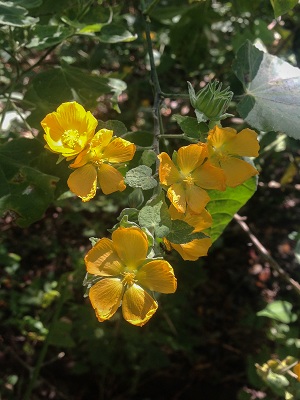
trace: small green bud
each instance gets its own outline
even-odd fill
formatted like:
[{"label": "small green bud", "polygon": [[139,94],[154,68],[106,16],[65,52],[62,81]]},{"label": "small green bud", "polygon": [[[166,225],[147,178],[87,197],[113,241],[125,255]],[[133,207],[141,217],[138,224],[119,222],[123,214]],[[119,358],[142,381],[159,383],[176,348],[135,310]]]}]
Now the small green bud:
[{"label": "small green bud", "polygon": [[224,113],[229,106],[231,100],[233,96],[233,92],[232,92],[227,88],[221,91],[222,83],[215,81],[208,84],[196,94],[190,82],[188,82],[188,87],[191,105],[195,108],[195,112],[199,123],[209,121],[207,120],[219,121],[233,115]]}]

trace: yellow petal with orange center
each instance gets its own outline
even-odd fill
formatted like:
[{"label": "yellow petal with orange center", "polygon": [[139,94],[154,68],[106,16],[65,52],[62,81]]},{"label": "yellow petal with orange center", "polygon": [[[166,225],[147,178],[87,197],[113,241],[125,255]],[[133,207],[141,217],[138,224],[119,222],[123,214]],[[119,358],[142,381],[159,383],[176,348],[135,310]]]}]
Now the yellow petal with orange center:
[{"label": "yellow petal with orange center", "polygon": [[150,290],[166,294],[175,292],[177,287],[177,283],[172,266],[168,262],[164,260],[154,260],[144,264],[136,274],[136,278],[139,284],[144,287]]},{"label": "yellow petal with orange center", "polygon": [[124,319],[130,323],[136,326],[142,326],[147,323],[156,311],[158,307],[157,302],[144,290],[136,284],[134,284],[126,290],[123,297],[122,306],[122,311]]},{"label": "yellow petal with orange center", "polygon": [[95,195],[97,187],[97,172],[95,167],[91,164],[87,164],[73,171],[68,178],[67,183],[71,191],[79,197],[85,202],[91,200]]},{"label": "yellow petal with orange center", "polygon": [[107,164],[101,164],[98,168],[98,178],[99,184],[103,193],[107,195],[117,191],[122,191],[126,189],[126,186],[124,182],[124,178],[120,172],[115,168]]},{"label": "yellow petal with orange center", "polygon": [[234,157],[230,157],[225,161],[221,163],[221,167],[224,171],[226,178],[226,182],[227,186],[231,187],[235,187],[241,184],[253,176],[257,175],[258,171],[249,163],[243,160]]},{"label": "yellow petal with orange center", "polygon": [[179,148],[177,158],[177,163],[180,170],[186,175],[193,171],[198,167],[202,165],[205,159],[208,155],[207,148],[205,144],[201,143],[202,144],[193,144]]},{"label": "yellow petal with orange center", "polygon": [[186,197],[187,203],[192,212],[198,214],[202,212],[208,202],[209,202],[210,198],[206,191],[201,188],[194,185],[193,186],[189,186],[186,190]]},{"label": "yellow petal with orange center", "polygon": [[118,227],[112,234],[112,238],[114,245],[114,247],[119,257],[127,268],[128,271],[137,269],[141,262],[145,260],[147,255],[148,249],[148,240],[146,235],[140,228],[136,227]]},{"label": "yellow petal with orange center", "polygon": [[106,238],[102,238],[97,242],[91,250],[86,254],[85,259],[86,268],[88,273],[101,276],[115,276],[120,274],[122,270],[122,265],[120,260],[114,248],[112,240]]},{"label": "yellow petal with orange center", "polygon": [[222,169],[214,166],[211,163],[207,161],[202,166],[198,168],[192,173],[192,177],[194,180],[195,185],[205,189],[216,189],[221,191],[226,189],[225,178],[224,171],[223,173]]},{"label": "yellow petal with orange center", "polygon": [[103,158],[109,162],[112,163],[119,163],[128,161],[132,160],[133,157],[135,153],[136,147],[134,144],[121,138],[115,138],[110,142],[104,150],[103,153]]},{"label": "yellow petal with orange center", "polygon": [[95,117],[90,112],[86,112],[84,108],[79,104],[75,102],[67,102],[60,105],[57,109],[57,111],[49,114],[42,120],[41,124],[45,132],[44,137],[50,150],[56,153],[60,153],[65,157],[71,157],[75,156],[84,149],[95,133],[95,129],[98,123]]},{"label": "yellow petal with orange center", "polygon": [[179,172],[175,165],[167,153],[163,152],[158,155],[158,159],[160,160],[159,173],[159,177],[161,184],[169,186],[178,181],[182,179]]},{"label": "yellow petal with orange center", "polygon": [[184,187],[182,183],[175,183],[171,186],[170,186],[167,192],[167,196],[171,202],[178,211],[182,213],[185,213],[186,209],[186,192]]},{"label": "yellow petal with orange center", "polygon": [[208,250],[212,244],[212,240],[209,238],[205,238],[203,239],[195,239],[188,243],[184,244],[177,244],[171,243],[171,245],[181,256],[184,260],[194,261],[201,257],[206,256],[208,251]]},{"label": "yellow petal with orange center", "polygon": [[120,305],[122,299],[124,288],[119,278],[104,278],[92,286],[89,291],[89,297],[92,305],[95,311],[97,317],[100,322],[110,319],[115,313]]},{"label": "yellow petal with orange center", "polygon": [[236,136],[226,144],[226,150],[228,154],[241,156],[252,157],[257,157],[259,154],[259,144],[257,138],[257,133],[252,130],[247,128],[236,134]]}]

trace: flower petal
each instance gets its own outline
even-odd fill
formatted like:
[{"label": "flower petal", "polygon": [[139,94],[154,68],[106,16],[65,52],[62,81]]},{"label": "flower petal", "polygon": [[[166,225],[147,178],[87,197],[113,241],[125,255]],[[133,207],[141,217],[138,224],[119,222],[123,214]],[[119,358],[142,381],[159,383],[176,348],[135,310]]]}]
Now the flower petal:
[{"label": "flower petal", "polygon": [[116,278],[104,278],[96,283],[90,288],[89,293],[89,297],[92,305],[95,311],[97,317],[100,322],[102,322],[112,317],[115,313],[120,305],[123,293],[124,288],[120,280]]},{"label": "flower petal", "polygon": [[79,197],[85,202],[91,200],[95,196],[97,185],[97,172],[95,168],[92,164],[87,164],[77,169],[71,173],[67,181],[67,183],[71,191]]},{"label": "flower petal", "polygon": [[167,192],[167,196],[171,202],[178,211],[182,213],[185,213],[186,209],[186,192],[182,183],[174,183],[174,184],[170,186]]},{"label": "flower petal", "polygon": [[171,245],[181,256],[184,260],[194,261],[198,259],[200,257],[206,256],[208,251],[208,250],[212,244],[212,240],[209,238],[206,238],[202,239],[195,239],[188,243],[182,244],[177,244],[171,243]]},{"label": "flower petal", "polygon": [[84,149],[87,144],[92,138],[98,123],[95,117],[90,112],[86,112],[84,108],[79,104],[75,102],[67,102],[60,105],[57,109],[57,111],[49,114],[42,120],[41,124],[45,132],[44,137],[50,150],[56,153],[59,153],[66,157],[71,157],[75,156]]},{"label": "flower petal", "polygon": [[247,128],[236,134],[235,138],[226,143],[226,150],[229,154],[250,157],[257,157],[259,154],[259,144],[257,138],[257,133],[252,130]]},{"label": "flower petal", "polygon": [[136,147],[134,144],[121,138],[116,138],[111,141],[108,146],[104,149],[103,154],[103,159],[104,159],[111,163],[119,163],[128,161],[132,160],[133,157],[135,153]]},{"label": "flower petal", "polygon": [[258,171],[249,163],[245,161],[235,157],[228,157],[225,161],[221,162],[221,166],[224,171],[226,178],[226,182],[227,186],[231,187],[235,187],[241,184],[253,176],[257,175]]},{"label": "flower petal", "polygon": [[113,245],[113,241],[107,238],[102,238],[97,242],[91,250],[89,250],[85,257],[85,261],[87,272],[91,274],[103,276],[115,276],[120,274],[122,267],[121,262],[115,250]]},{"label": "flower petal", "polygon": [[178,170],[173,162],[167,153],[163,152],[158,155],[158,159],[160,160],[159,172],[159,176],[161,184],[169,186],[181,179],[180,178],[180,174]]},{"label": "flower petal", "polygon": [[211,131],[210,129],[207,139],[207,141],[209,148],[213,148],[210,150],[214,151],[213,149],[217,150],[223,148],[227,143],[235,138],[237,133],[235,129],[229,127],[223,128],[216,125]]},{"label": "flower petal", "polygon": [[187,189],[186,190],[186,195],[187,203],[192,212],[198,214],[202,212],[208,202],[209,202],[210,198],[206,191],[194,185],[189,185]]},{"label": "flower petal", "polygon": [[95,133],[95,134],[91,142],[91,148],[93,148],[99,151],[99,152],[103,152],[103,150],[110,142],[113,136],[113,131],[111,130],[106,129],[102,129]]},{"label": "flower petal", "polygon": [[200,167],[195,170],[192,174],[194,181],[195,185],[205,189],[216,189],[221,191],[226,189],[225,178],[224,171],[223,173],[222,169],[214,166],[208,161]]},{"label": "flower petal", "polygon": [[207,147],[204,143],[198,144],[193,144],[179,148],[177,158],[177,163],[179,168],[184,174],[188,174],[194,170],[198,167],[202,165],[205,159],[208,156]]},{"label": "flower petal", "polygon": [[112,238],[115,249],[119,257],[129,270],[134,270],[138,267],[141,262],[145,260],[147,255],[148,249],[148,240],[146,235],[140,228],[136,227],[118,227],[112,234]]},{"label": "flower petal", "polygon": [[134,284],[126,290],[123,297],[122,306],[122,310],[124,319],[130,323],[137,326],[143,326],[153,315],[156,311],[158,307],[157,303],[146,291],[136,284]]},{"label": "flower petal", "polygon": [[198,232],[202,231],[206,229],[212,225],[212,218],[209,212],[205,209],[200,213],[198,214],[192,213],[190,209],[188,207],[185,214],[180,213],[171,203],[171,207],[170,205],[169,210],[170,215],[173,220],[177,220],[178,219],[183,220],[190,225],[194,227],[194,231],[192,232]]},{"label": "flower petal", "polygon": [[124,178],[122,174],[115,168],[108,164],[101,164],[98,168],[98,179],[102,192],[107,195],[117,191],[122,191],[126,189],[126,186],[124,182]]},{"label": "flower petal", "polygon": [[174,293],[177,287],[177,283],[172,266],[168,262],[164,260],[155,260],[145,263],[136,274],[136,278],[139,284],[148,289],[152,291],[163,293]]}]

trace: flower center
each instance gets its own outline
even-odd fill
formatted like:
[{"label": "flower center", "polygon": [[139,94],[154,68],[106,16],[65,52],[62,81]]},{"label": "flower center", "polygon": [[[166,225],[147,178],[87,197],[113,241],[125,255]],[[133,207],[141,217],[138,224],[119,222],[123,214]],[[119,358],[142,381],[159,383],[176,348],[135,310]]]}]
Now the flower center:
[{"label": "flower center", "polygon": [[136,282],[135,278],[135,274],[131,272],[125,272],[121,275],[123,275],[122,283],[125,287],[125,285],[130,286],[131,286]]},{"label": "flower center", "polygon": [[64,145],[65,145],[70,148],[74,149],[79,143],[80,135],[77,129],[70,129],[70,130],[66,130],[63,134],[61,139]]},{"label": "flower center", "polygon": [[185,176],[183,180],[183,182],[184,182],[188,185],[193,185],[194,183],[194,179],[190,174],[186,176]]}]

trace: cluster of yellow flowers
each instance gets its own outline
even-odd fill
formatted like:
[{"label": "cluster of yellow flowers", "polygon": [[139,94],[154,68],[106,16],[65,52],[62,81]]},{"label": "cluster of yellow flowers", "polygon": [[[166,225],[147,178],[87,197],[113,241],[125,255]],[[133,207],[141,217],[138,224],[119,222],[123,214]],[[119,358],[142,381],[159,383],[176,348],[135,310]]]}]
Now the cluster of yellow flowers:
[{"label": "cluster of yellow flowers", "polygon": [[[210,199],[207,190],[212,189],[223,191],[228,187],[236,187],[259,172],[249,163],[241,159],[242,156],[257,157],[259,149],[256,131],[245,129],[238,133],[233,129],[216,126],[208,132],[207,143],[199,143],[181,147],[175,155],[172,161],[168,154],[163,152],[158,156],[160,161],[159,174],[160,181],[167,191],[167,196],[171,203],[170,214],[172,219],[182,219],[194,228],[194,232],[201,232],[210,227],[213,219],[205,208]],[[200,257],[206,255],[208,250],[212,243],[210,237],[201,239],[195,239],[188,243],[182,244],[173,244],[165,239],[165,245],[169,248],[174,248],[186,260],[196,260]]]},{"label": "cluster of yellow flowers", "polygon": [[[141,229],[136,223],[129,226],[119,226],[112,232],[112,239],[101,238],[85,256],[86,272],[96,278],[89,290],[89,297],[99,321],[104,321],[112,317],[121,305],[124,318],[133,325],[143,326],[157,310],[158,305],[152,292],[175,293],[177,283],[172,266],[165,260],[154,257],[152,239],[146,229]],[[240,158],[244,156],[257,157],[259,148],[256,132],[246,128],[238,134],[234,129],[215,126],[208,134],[207,142],[188,145],[180,148],[171,159],[167,153],[160,153],[159,179],[162,186],[167,192],[167,197],[170,202],[169,213],[171,220],[182,220],[193,228],[193,233],[203,232],[212,225],[212,217],[205,208],[210,199],[207,189],[224,190],[228,187],[235,187],[258,173],[252,165]],[[56,112],[49,113],[41,122],[45,134],[46,148],[69,161],[73,160],[69,167],[74,169],[67,181],[70,190],[84,201],[94,198],[98,184],[105,195],[125,189],[124,177],[116,167],[133,159],[136,148],[134,144],[121,138],[113,136],[113,131],[104,128],[96,132],[98,121],[77,102],[67,102],[59,106]],[[165,238],[157,238],[163,241],[168,250],[174,249],[186,260],[195,260],[206,254],[212,243],[210,237],[200,238],[183,244],[173,243]]]},{"label": "cluster of yellow flowers", "polygon": [[96,118],[88,111],[88,112],[79,104],[75,102],[67,102],[60,105],[55,112],[50,113],[42,120],[41,124],[45,132],[44,137],[47,143],[46,147],[51,151],[65,157],[68,162],[75,158],[74,162],[69,166],[76,170],[71,173],[67,183],[71,191],[84,201],[90,201],[95,195],[98,183],[104,194],[110,194],[117,191],[123,191],[126,187],[122,174],[114,167],[110,164],[119,164],[132,160],[135,153],[136,148],[134,144],[121,138],[113,138],[113,131],[106,129],[102,129],[95,133],[98,122]]}]

